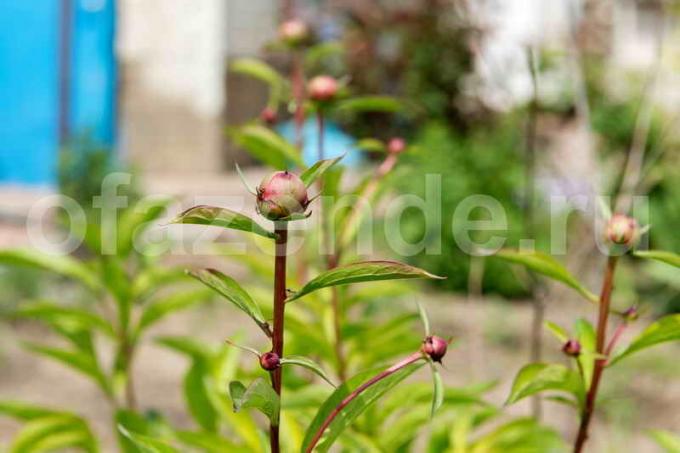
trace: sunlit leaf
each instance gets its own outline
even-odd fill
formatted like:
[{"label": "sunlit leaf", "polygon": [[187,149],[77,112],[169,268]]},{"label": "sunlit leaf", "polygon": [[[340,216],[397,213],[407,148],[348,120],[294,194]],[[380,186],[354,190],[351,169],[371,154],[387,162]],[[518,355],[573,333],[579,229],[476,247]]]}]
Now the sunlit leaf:
[{"label": "sunlit leaf", "polygon": [[598,297],[586,288],[559,262],[551,256],[542,252],[518,251],[503,249],[493,256],[515,263],[522,264],[530,270],[560,282],[574,289],[591,302],[598,302]]},{"label": "sunlit leaf", "polygon": [[337,110],[341,112],[361,113],[362,112],[373,112],[394,113],[402,111],[404,108],[404,104],[397,99],[387,96],[363,96],[361,97],[356,97],[344,100],[339,103]]},{"label": "sunlit leaf", "polygon": [[248,448],[237,446],[229,440],[224,437],[214,433],[204,432],[176,431],[175,434],[178,440],[188,446],[200,449],[199,451],[210,453],[223,453],[227,452],[232,453],[253,453]]},{"label": "sunlit leaf", "polygon": [[300,298],[307,294],[323,288],[334,286],[363,282],[386,280],[413,279],[443,279],[444,277],[437,276],[418,268],[394,261],[367,261],[341,266],[323,273],[310,281],[301,289],[288,298],[289,302]]},{"label": "sunlit leaf", "polygon": [[195,359],[185,376],[183,383],[185,399],[191,414],[199,425],[208,432],[215,432],[217,427],[217,414],[212,404],[208,395],[204,379],[208,373],[207,366],[203,360],[197,360]]},{"label": "sunlit leaf", "polygon": [[261,329],[268,335],[270,334],[268,325],[259,307],[248,293],[232,278],[214,269],[204,269],[200,270],[191,271],[190,275],[194,277],[224,297],[231,302],[238,308],[252,318]]},{"label": "sunlit leaf", "polygon": [[233,61],[230,66],[231,71],[249,76],[257,79],[269,85],[270,89],[270,96],[269,105],[276,105],[281,99],[284,94],[287,85],[285,79],[272,67],[260,59],[250,58],[240,58]]},{"label": "sunlit leaf", "polygon": [[247,389],[240,381],[232,381],[229,385],[229,392],[232,400],[235,413],[246,408],[253,408],[258,410],[267,416],[270,420],[272,424],[278,424],[280,404],[279,396],[275,392],[271,386],[262,379],[258,377]]},{"label": "sunlit leaf", "polygon": [[316,162],[316,163],[306,170],[300,175],[300,179],[304,182],[306,187],[309,187],[320,177],[329,169],[332,167],[344,157],[344,154],[336,158],[321,160]]},{"label": "sunlit leaf", "polygon": [[177,224],[190,224],[214,226],[247,232],[259,235],[265,237],[275,239],[276,235],[272,232],[266,230],[258,224],[252,219],[240,213],[224,208],[202,205],[188,209],[182,213],[170,223]]},{"label": "sunlit leaf", "polygon": [[244,126],[230,130],[230,135],[235,143],[242,147],[254,157],[263,163],[275,169],[280,170],[288,168],[292,166],[301,167],[305,166],[298,149],[292,144],[287,141],[280,135],[268,128],[257,124],[249,124]]},{"label": "sunlit leaf", "polygon": [[559,433],[538,423],[535,418],[521,418],[504,424],[489,433],[482,436],[469,446],[467,451],[472,453],[493,452],[514,453],[537,452],[561,452],[566,451],[566,447]]},{"label": "sunlit leaf", "polygon": [[666,251],[654,250],[650,250],[646,251],[638,251],[634,252],[635,256],[640,258],[656,260],[676,267],[680,267],[680,254],[678,254]]},{"label": "sunlit leaf", "polygon": [[281,359],[280,362],[283,365],[288,364],[300,366],[305,368],[313,372],[323,379],[331,385],[335,387],[335,385],[322,367],[311,359],[301,356],[290,355]]},{"label": "sunlit leaf", "polygon": [[138,334],[152,325],[158,322],[164,318],[176,312],[210,300],[214,293],[207,289],[196,289],[180,292],[175,292],[167,296],[154,301],[148,304],[145,308],[140,318],[137,329]]},{"label": "sunlit leaf", "polygon": [[512,386],[511,392],[505,404],[512,404],[526,397],[548,390],[553,390],[564,391],[575,396],[580,400],[583,396],[583,385],[580,376],[574,371],[562,365],[554,364],[535,363],[527,365],[519,371]]},{"label": "sunlit leaf", "polygon": [[558,325],[550,321],[545,321],[544,325],[555,337],[559,342],[564,343],[569,340],[569,335],[565,329]]},{"label": "sunlit leaf", "polygon": [[433,417],[438,409],[441,407],[444,401],[444,387],[441,375],[435,364],[430,360],[430,365],[432,373],[433,383],[433,395],[430,415]]},{"label": "sunlit leaf", "polygon": [[72,448],[76,448],[81,451],[92,452],[98,451],[97,442],[86,423],[82,419],[66,413],[57,413],[51,415],[32,420],[23,427],[14,438],[9,448],[8,453],[41,453]]},{"label": "sunlit leaf", "polygon": [[634,353],[661,343],[680,340],[680,313],[663,317],[650,325],[630,343],[630,345],[609,362],[610,366],[624,358]]},{"label": "sunlit leaf", "polygon": [[71,278],[80,282],[91,289],[96,290],[100,289],[100,283],[97,275],[93,270],[70,256],[62,255],[54,255],[36,250],[28,249],[11,249],[9,250],[0,250],[0,264],[31,267],[53,272],[60,275]]},{"label": "sunlit leaf", "polygon": [[143,453],[180,453],[180,451],[173,447],[168,443],[159,439],[156,439],[149,436],[136,433],[130,431],[121,425],[118,425],[119,432],[128,439]]},{"label": "sunlit leaf", "polygon": [[589,387],[591,382],[594,368],[596,341],[596,333],[592,325],[587,321],[583,319],[578,319],[575,324],[575,330],[577,339],[581,346],[581,353],[577,359],[583,372],[583,378],[586,387]]},{"label": "sunlit leaf", "polygon": [[680,435],[672,433],[667,431],[657,430],[650,431],[650,435],[658,445],[662,448],[664,452],[669,453],[680,453]]}]

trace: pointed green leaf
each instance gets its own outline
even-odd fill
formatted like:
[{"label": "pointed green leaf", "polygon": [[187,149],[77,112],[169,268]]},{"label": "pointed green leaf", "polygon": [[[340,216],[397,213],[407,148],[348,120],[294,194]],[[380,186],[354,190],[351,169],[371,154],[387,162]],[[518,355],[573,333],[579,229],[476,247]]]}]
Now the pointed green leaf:
[{"label": "pointed green leaf", "polygon": [[69,324],[85,330],[98,330],[108,336],[113,338],[115,335],[112,326],[105,320],[98,315],[89,311],[77,307],[67,306],[61,306],[54,303],[46,302],[35,302],[21,305],[16,312],[16,316],[38,319],[49,324]]},{"label": "pointed green leaf", "polygon": [[581,378],[575,371],[569,369],[562,365],[555,364],[533,363],[526,366],[519,371],[512,386],[511,392],[505,404],[512,404],[524,398],[541,392],[547,390],[553,390],[564,391],[574,395],[578,400],[582,399],[584,390]]},{"label": "pointed green leaf", "polygon": [[205,382],[205,380],[209,373],[208,367],[204,360],[195,360],[186,374],[183,383],[185,399],[191,414],[199,425],[205,430],[209,432],[216,432],[217,426],[217,413],[211,402]]},{"label": "pointed green leaf", "polygon": [[130,431],[121,425],[118,425],[118,429],[121,434],[130,441],[143,453],[181,453],[169,444],[162,440],[153,438],[149,436],[136,433]]},{"label": "pointed green leaf", "polygon": [[220,294],[253,319],[260,328],[268,335],[270,335],[269,327],[259,307],[248,293],[232,278],[214,269],[204,269],[200,270],[191,271],[190,275],[194,277],[215,291]]},{"label": "pointed green leaf", "polygon": [[304,167],[304,162],[298,149],[292,144],[287,141],[280,135],[268,128],[257,124],[249,124],[244,126],[230,130],[230,135],[235,143],[242,147],[258,160],[277,170],[285,169],[291,166]]},{"label": "pointed green leaf", "polygon": [[418,302],[417,301],[417,305],[419,312],[420,318],[423,325],[425,336],[430,336],[431,334],[430,322],[427,314],[422,304]]},{"label": "pointed green leaf", "polygon": [[268,238],[275,239],[276,235],[272,232],[268,231],[255,222],[254,220],[240,213],[224,208],[202,205],[186,210],[170,223],[175,224],[190,224],[214,226],[242,231],[251,233]]},{"label": "pointed green leaf", "polygon": [[650,250],[646,251],[638,251],[634,252],[634,256],[641,258],[648,259],[656,260],[676,267],[680,267],[680,254],[665,251],[655,250]]},{"label": "pointed green leaf", "polygon": [[[315,452],[326,452],[347,427],[351,425],[356,418],[386,393],[423,366],[424,361],[419,361],[404,367],[387,377],[370,386],[343,408],[339,416],[335,417],[327,429],[324,436],[316,447]],[[375,372],[369,371],[351,378],[332,393],[319,409],[316,415],[308,428],[300,451],[305,452],[310,445],[315,435],[331,412],[355,389],[372,377]]]},{"label": "pointed green leaf", "polygon": [[30,249],[12,249],[10,250],[0,250],[0,264],[32,267],[52,272],[79,281],[89,288],[97,291],[100,287],[99,279],[97,275],[93,270],[70,256],[62,255],[54,255]]},{"label": "pointed green leaf", "polygon": [[280,102],[286,88],[286,81],[274,68],[261,60],[253,58],[240,58],[233,61],[230,66],[231,71],[249,76],[257,79],[269,85],[270,89],[270,96],[269,105],[275,105]]},{"label": "pointed green leaf", "polygon": [[591,382],[594,369],[596,342],[596,333],[591,323],[583,319],[578,319],[575,324],[575,330],[577,339],[581,345],[581,353],[578,357],[577,360],[583,373],[583,379],[585,383],[585,387],[589,387]]},{"label": "pointed green leaf", "polygon": [[154,301],[147,305],[140,318],[137,330],[137,335],[152,325],[173,313],[210,300],[214,294],[211,290],[201,288],[187,291],[173,293],[166,297]]},{"label": "pointed green leaf", "polygon": [[300,175],[300,178],[304,183],[306,187],[310,187],[317,179],[323,175],[326,171],[332,167],[344,157],[344,154],[334,159],[327,159],[318,161]]},{"label": "pointed green leaf", "polygon": [[627,356],[639,351],[656,345],[661,343],[680,340],[680,313],[663,317],[650,325],[639,335],[631,342],[629,346],[609,362],[610,366]]},{"label": "pointed green leaf", "polygon": [[555,337],[559,342],[564,343],[569,340],[569,335],[565,329],[558,325],[550,321],[545,321],[544,325]]},{"label": "pointed green leaf", "polygon": [[59,412],[46,408],[27,403],[16,401],[0,401],[0,414],[22,421],[28,421],[57,414],[60,413]]},{"label": "pointed green leaf", "polygon": [[288,364],[300,366],[305,368],[313,372],[330,384],[330,385],[334,387],[336,386],[332,381],[328,375],[319,364],[308,358],[307,357],[291,355],[292,356],[287,356],[281,359],[280,362],[283,365]]},{"label": "pointed green leaf", "polygon": [[669,453],[680,453],[680,435],[675,434],[667,431],[657,430],[650,431],[650,435],[658,445],[662,448],[664,452]]},{"label": "pointed green leaf", "polygon": [[279,420],[280,402],[279,397],[272,388],[270,384],[267,384],[262,378],[257,378],[247,389],[240,381],[234,381],[229,384],[229,392],[232,399],[234,411],[236,412],[246,408],[253,408],[258,410],[267,416],[270,420],[272,424],[277,425]]},{"label": "pointed green leaf", "polygon": [[550,255],[540,252],[518,251],[503,249],[498,252],[495,256],[510,262],[522,264],[530,270],[543,275],[560,282],[574,289],[589,301],[596,303],[598,302],[598,297],[586,288],[560,263]]},{"label": "pointed green leaf", "polygon": [[67,413],[57,413],[35,419],[27,423],[15,437],[8,451],[12,453],[38,453],[78,447],[81,451],[92,452],[98,451],[97,443],[86,423],[80,418]]},{"label": "pointed green leaf", "polygon": [[393,113],[401,111],[404,109],[404,104],[397,99],[387,96],[363,96],[361,97],[356,97],[341,101],[338,105],[337,110],[341,112],[359,113],[366,112],[374,112]]},{"label": "pointed green leaf", "polygon": [[289,302],[300,298],[307,294],[323,288],[354,283],[385,280],[414,279],[444,279],[418,268],[394,261],[365,261],[338,267],[323,273],[309,282],[300,290],[287,299]]},{"label": "pointed green leaf", "polygon": [[435,413],[442,405],[444,401],[444,387],[441,375],[435,364],[431,361],[429,361],[432,373],[433,383],[433,395],[430,416],[434,417]]}]

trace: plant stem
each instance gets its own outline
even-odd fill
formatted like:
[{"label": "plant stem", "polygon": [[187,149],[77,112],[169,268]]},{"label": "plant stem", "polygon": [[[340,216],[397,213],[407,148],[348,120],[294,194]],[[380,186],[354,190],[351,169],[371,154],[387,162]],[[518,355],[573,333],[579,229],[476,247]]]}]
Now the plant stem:
[{"label": "plant stem", "polygon": [[[610,256],[608,260],[599,302],[599,310],[596,339],[596,352],[600,355],[605,355],[606,332],[615,272],[618,260],[618,256]],[[585,442],[588,438],[588,431],[595,407],[597,394],[601,378],[607,361],[606,357],[596,359],[591,384],[586,397],[586,401],[574,447],[574,453],[582,453]]]},{"label": "plant stem", "polygon": [[[275,267],[274,290],[273,311],[274,317],[273,321],[272,344],[272,351],[280,357],[283,357],[284,347],[284,322],[286,291],[286,265],[287,243],[288,230],[286,222],[277,222],[275,225],[275,232],[277,236],[275,248]],[[271,453],[280,453],[279,434],[279,425],[270,424],[270,437]],[[282,373],[280,367],[271,372],[272,386],[277,395],[281,396],[282,384]]]},{"label": "plant stem", "polygon": [[403,368],[423,358],[423,354],[419,351],[414,353],[365,382],[347,395],[333,410],[326,418],[323,423],[315,434],[310,444],[306,449],[306,453],[311,453],[321,438],[324,432],[341,411],[364,391],[371,386],[393,374]]},{"label": "plant stem", "polygon": [[293,96],[295,103],[294,121],[295,127],[295,143],[298,149],[302,151],[303,145],[303,131],[305,119],[304,108],[304,76],[303,61],[301,53],[298,51],[294,51],[293,58],[291,76],[291,80]]}]

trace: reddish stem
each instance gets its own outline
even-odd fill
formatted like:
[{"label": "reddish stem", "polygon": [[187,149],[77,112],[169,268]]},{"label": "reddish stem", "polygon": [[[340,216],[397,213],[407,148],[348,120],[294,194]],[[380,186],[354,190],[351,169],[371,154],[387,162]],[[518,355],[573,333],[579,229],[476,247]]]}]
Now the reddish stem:
[{"label": "reddish stem", "polygon": [[[288,234],[287,223],[283,222],[278,222],[275,227],[275,232],[277,236],[275,250],[275,266],[274,289],[273,314],[272,351],[280,357],[283,357],[284,347],[284,322],[286,291],[286,260],[287,238]],[[279,424],[270,424],[270,437],[271,453],[280,453],[279,434]],[[281,368],[278,368],[271,373],[272,386],[277,395],[281,396],[282,384],[282,377]]]},{"label": "reddish stem", "polygon": [[304,74],[302,56],[297,50],[293,55],[291,78],[293,96],[295,103],[294,121],[295,127],[295,143],[298,149],[302,150],[303,144],[303,132],[305,116],[304,111]]},{"label": "reddish stem", "polygon": [[606,349],[605,355],[607,356],[607,360],[609,359],[613,351],[621,336],[627,327],[627,323],[625,321],[618,325]]},{"label": "reddish stem", "polygon": [[362,384],[345,397],[333,410],[326,418],[321,426],[315,434],[310,444],[305,451],[311,453],[321,438],[324,432],[343,409],[368,388],[378,382],[386,378],[405,367],[423,358],[423,354],[419,351],[414,353],[387,369]]},{"label": "reddish stem", "polygon": [[[618,260],[617,256],[610,256],[608,260],[602,288],[599,303],[599,310],[596,341],[596,352],[600,355],[605,355],[606,332],[615,271]],[[597,358],[595,364],[591,384],[586,397],[586,401],[574,447],[574,453],[581,453],[588,438],[588,431],[590,423],[595,407],[596,399],[599,386],[606,362],[606,358]]]}]

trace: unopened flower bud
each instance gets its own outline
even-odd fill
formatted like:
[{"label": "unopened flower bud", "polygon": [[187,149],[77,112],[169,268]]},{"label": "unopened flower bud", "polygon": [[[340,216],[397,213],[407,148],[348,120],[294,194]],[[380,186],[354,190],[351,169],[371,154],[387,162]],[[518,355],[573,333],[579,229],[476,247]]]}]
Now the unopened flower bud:
[{"label": "unopened flower bud", "polygon": [[629,321],[628,322],[637,320],[639,316],[639,311],[638,313],[637,307],[633,306],[623,312],[622,315],[625,321]]},{"label": "unopened flower bud", "polygon": [[327,75],[320,75],[322,76],[317,76],[310,80],[307,87],[309,96],[313,101],[327,101],[331,100],[336,96],[339,87],[336,79]]},{"label": "unopened flower bud", "polygon": [[563,346],[562,351],[567,355],[573,357],[578,357],[581,352],[581,346],[578,341],[573,339],[569,339]]},{"label": "unopened flower bud", "polygon": [[278,119],[278,115],[275,109],[269,106],[267,106],[261,111],[260,115],[260,119],[265,123],[270,126],[275,124]]},{"label": "unopened flower bud", "polygon": [[268,352],[260,355],[260,364],[263,369],[268,371],[272,371],[280,367],[280,358],[276,353],[272,352]]},{"label": "unopened flower bud", "polygon": [[278,171],[264,178],[257,190],[257,204],[258,212],[266,218],[273,221],[282,220],[294,214],[299,214],[304,213],[309,203],[307,189],[304,183],[298,176],[286,171]]},{"label": "unopened flower bud", "polygon": [[422,352],[429,356],[434,362],[440,362],[445,355],[447,351],[448,344],[447,341],[440,337],[434,336],[427,336],[423,342]]},{"label": "unopened flower bud", "polygon": [[635,219],[622,214],[614,214],[609,221],[606,228],[606,237],[609,242],[616,245],[621,245],[630,246],[635,244],[639,238],[640,233],[639,230],[638,225]]},{"label": "unopened flower bud", "polygon": [[403,152],[406,147],[406,141],[400,137],[395,137],[390,139],[387,145],[387,149],[389,153],[393,154],[397,154]]},{"label": "unopened flower bud", "polygon": [[293,47],[298,46],[306,42],[310,36],[309,28],[305,22],[299,19],[292,19],[282,23],[280,26],[278,31],[280,39],[286,44]]}]

